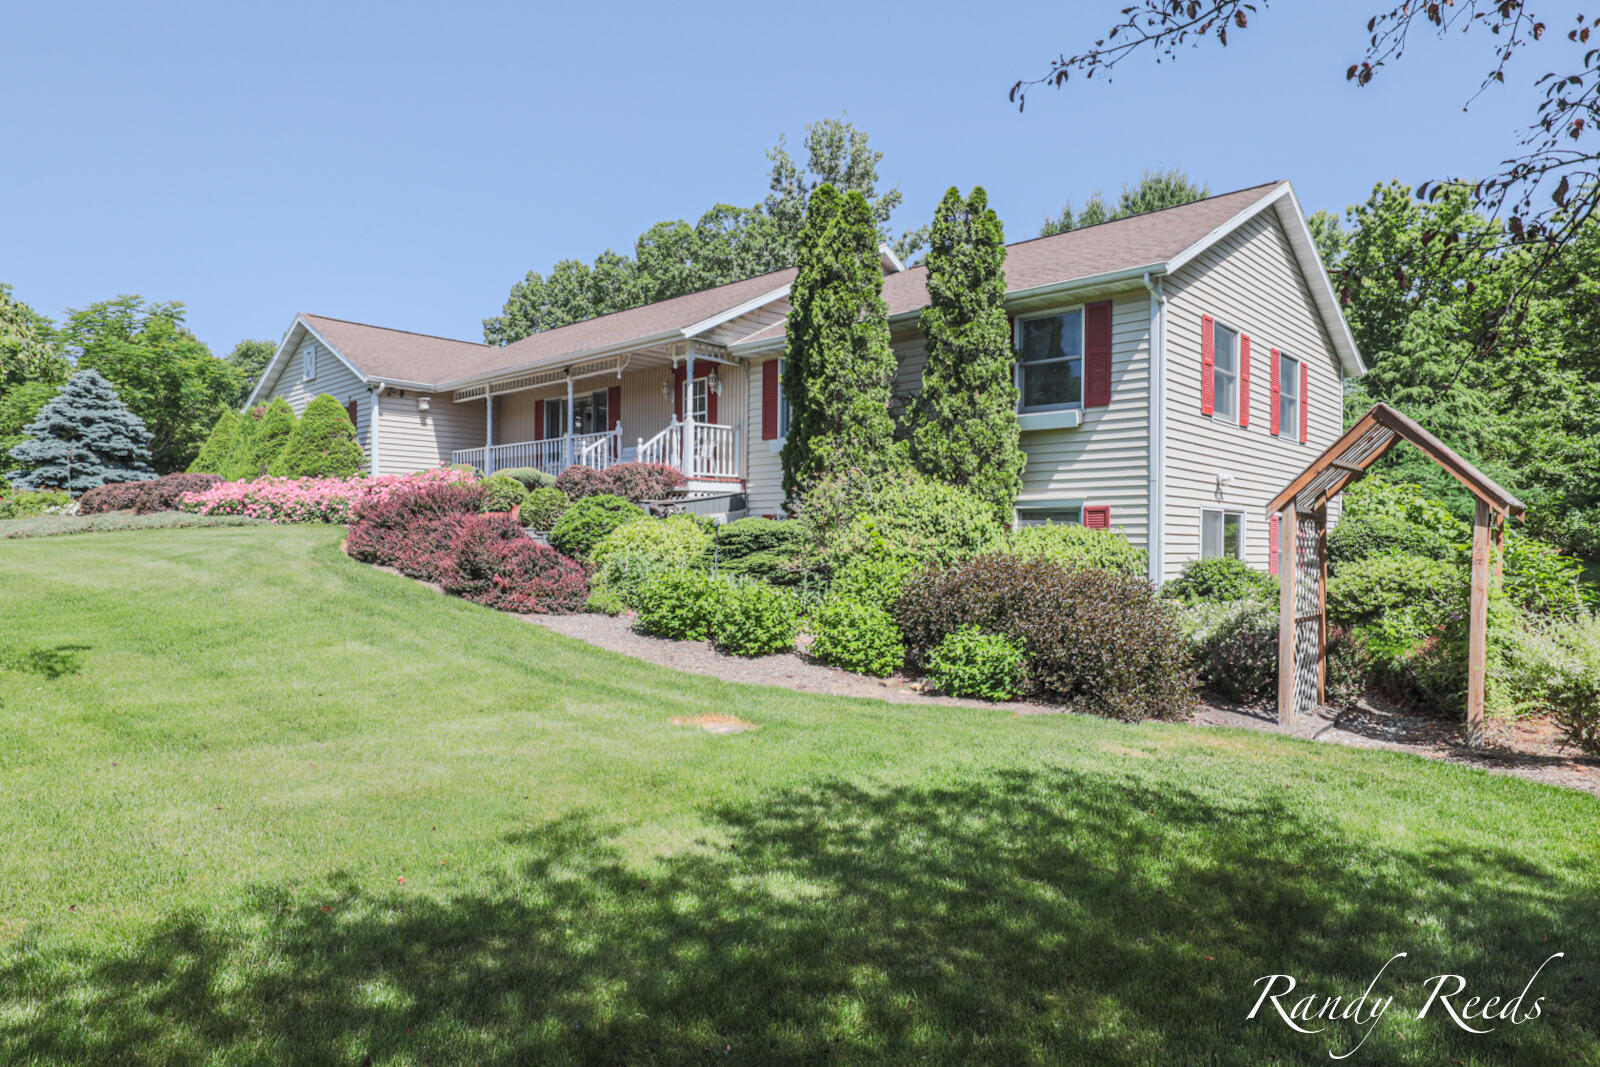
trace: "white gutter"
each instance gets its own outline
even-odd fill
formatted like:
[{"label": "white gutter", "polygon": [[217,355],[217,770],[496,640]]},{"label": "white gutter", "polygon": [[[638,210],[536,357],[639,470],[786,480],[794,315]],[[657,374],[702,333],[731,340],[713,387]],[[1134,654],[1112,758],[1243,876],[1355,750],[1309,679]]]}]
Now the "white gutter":
[{"label": "white gutter", "polygon": [[1166,465],[1165,356],[1165,297],[1160,273],[1147,271],[1143,277],[1144,286],[1150,291],[1150,309],[1149,372],[1150,377],[1149,416],[1149,471],[1147,537],[1147,557],[1150,581],[1160,583],[1164,577],[1165,518],[1164,503],[1164,478]]},{"label": "white gutter", "polygon": [[388,386],[380,381],[371,385],[371,408],[369,416],[369,434],[371,449],[370,465],[372,477],[377,477],[380,473],[379,428],[382,391]]}]

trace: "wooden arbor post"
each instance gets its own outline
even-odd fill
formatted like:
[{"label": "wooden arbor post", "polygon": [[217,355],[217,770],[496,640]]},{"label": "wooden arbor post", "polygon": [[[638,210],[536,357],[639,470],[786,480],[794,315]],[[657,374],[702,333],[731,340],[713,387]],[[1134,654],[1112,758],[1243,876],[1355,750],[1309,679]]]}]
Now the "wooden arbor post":
[{"label": "wooden arbor post", "polygon": [[1524,514],[1524,505],[1410,418],[1380,402],[1371,409],[1268,504],[1267,513],[1281,513],[1280,537],[1279,722],[1288,727],[1302,707],[1325,700],[1327,631],[1326,620],[1326,520],[1328,504],[1401,440],[1411,442],[1465,485],[1476,497],[1469,620],[1468,699],[1466,713],[1466,740],[1472,748],[1482,744],[1486,678],[1489,596],[1500,575],[1500,551],[1506,518]]}]

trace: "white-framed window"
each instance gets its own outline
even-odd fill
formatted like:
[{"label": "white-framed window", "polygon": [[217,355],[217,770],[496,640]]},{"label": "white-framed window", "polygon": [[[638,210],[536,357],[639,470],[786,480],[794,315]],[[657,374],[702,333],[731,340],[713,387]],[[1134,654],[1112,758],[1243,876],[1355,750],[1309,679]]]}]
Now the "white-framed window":
[{"label": "white-framed window", "polygon": [[1082,507],[1075,505],[1043,505],[1039,506],[1019,506],[1015,509],[1016,517],[1016,526],[1020,528],[1053,524],[1058,525],[1077,525],[1082,523]]},{"label": "white-framed window", "polygon": [[1239,419],[1240,336],[1237,330],[1216,321],[1213,325],[1213,345],[1214,417],[1237,423]]},{"label": "white-framed window", "polygon": [[787,438],[790,422],[790,408],[789,399],[783,387],[783,377],[786,364],[786,358],[778,358],[777,385],[778,398],[777,403],[777,435],[780,440]]},{"label": "white-framed window", "polygon": [[1209,509],[1203,509],[1201,525],[1201,558],[1231,557],[1237,559],[1244,559],[1244,515],[1242,511],[1225,509]]},{"label": "white-framed window", "polygon": [[302,362],[304,380],[313,380],[316,375],[316,363],[317,349],[315,343],[308,343],[302,348],[300,353]]},{"label": "white-framed window", "polygon": [[694,421],[700,423],[709,422],[708,407],[708,379],[703,376],[684,382],[685,400],[684,409]]},{"label": "white-framed window", "polygon": [[1299,432],[1300,402],[1300,360],[1280,352],[1279,357],[1279,433],[1283,436],[1297,441]]},{"label": "white-framed window", "polygon": [[1020,393],[1019,410],[1024,412],[1055,410],[1080,407],[1082,403],[1084,334],[1083,310],[1079,308],[1064,312],[1016,320],[1014,346],[1017,352],[1016,371],[1017,385]]}]

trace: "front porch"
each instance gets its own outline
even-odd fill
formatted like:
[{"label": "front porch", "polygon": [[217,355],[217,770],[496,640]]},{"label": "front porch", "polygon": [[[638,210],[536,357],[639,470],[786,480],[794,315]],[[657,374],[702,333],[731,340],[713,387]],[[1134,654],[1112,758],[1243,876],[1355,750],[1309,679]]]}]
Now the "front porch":
[{"label": "front porch", "polygon": [[745,401],[744,370],[717,346],[686,342],[593,359],[565,366],[531,370],[454,391],[452,399],[457,404],[484,402],[484,445],[452,451],[451,462],[476,466],[486,473],[523,466],[555,474],[574,464],[602,470],[616,463],[634,461],[663,463],[680,470],[692,484],[739,484],[745,476],[741,437]]}]

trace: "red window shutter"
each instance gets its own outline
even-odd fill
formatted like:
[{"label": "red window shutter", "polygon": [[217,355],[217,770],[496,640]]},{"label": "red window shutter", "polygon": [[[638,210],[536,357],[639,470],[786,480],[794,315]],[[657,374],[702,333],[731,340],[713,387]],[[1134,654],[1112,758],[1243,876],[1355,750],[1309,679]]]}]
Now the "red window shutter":
[{"label": "red window shutter", "polygon": [[1086,305],[1085,316],[1084,407],[1103,407],[1110,405],[1112,388],[1112,317],[1113,305],[1111,301],[1103,301]]},{"label": "red window shutter", "polygon": [[775,440],[778,436],[779,408],[778,400],[779,382],[779,360],[773,359],[762,364],[762,400],[761,431],[763,440]]},{"label": "red window shutter", "polygon": [[536,400],[534,404],[534,440],[543,440],[545,436],[544,429],[545,401],[541,400]]},{"label": "red window shutter", "polygon": [[1281,356],[1279,350],[1273,347],[1270,351],[1270,431],[1272,435],[1281,435]]},{"label": "red window shutter", "polygon": [[1092,506],[1083,508],[1083,525],[1090,529],[1097,529],[1108,530],[1110,526],[1110,506]]},{"label": "red window shutter", "polygon": [[1299,441],[1304,444],[1307,440],[1308,402],[1308,365],[1302,361],[1300,365],[1300,398]]},{"label": "red window shutter", "polygon": [[1250,419],[1250,390],[1251,370],[1250,339],[1248,335],[1241,333],[1239,350],[1240,372],[1240,383],[1239,414],[1241,427],[1248,428]]},{"label": "red window shutter", "polygon": [[[719,399],[718,395],[708,387],[711,383],[707,382],[707,421],[712,424],[717,424],[719,421],[718,417]],[[700,377],[706,377],[705,374]]]},{"label": "red window shutter", "polygon": [[673,403],[674,418],[682,419],[684,414],[683,407],[684,386],[686,370],[681,364],[673,368],[672,377],[674,398]]},{"label": "red window shutter", "polygon": [[1279,569],[1280,514],[1271,514],[1269,518],[1269,538],[1268,573],[1277,576]]},{"label": "red window shutter", "polygon": [[353,427],[356,424],[359,410],[359,405],[357,400],[353,398],[346,404],[346,413]]},{"label": "red window shutter", "polygon": [[1202,315],[1201,320],[1202,335],[1201,340],[1202,364],[1201,399],[1202,415],[1212,415],[1214,410],[1214,344],[1213,321],[1212,316]]}]

